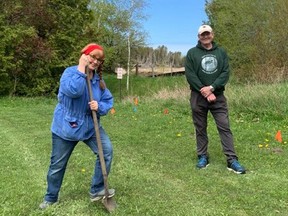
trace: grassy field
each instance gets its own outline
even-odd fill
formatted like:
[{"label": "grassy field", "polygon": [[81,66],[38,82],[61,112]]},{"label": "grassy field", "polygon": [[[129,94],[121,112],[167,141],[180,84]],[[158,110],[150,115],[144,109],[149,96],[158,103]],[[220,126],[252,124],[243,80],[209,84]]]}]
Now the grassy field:
[{"label": "grassy field", "polygon": [[[219,139],[213,119],[209,116],[209,140],[210,166],[204,170],[197,170],[195,166],[196,162],[194,128],[192,124],[189,103],[189,92],[184,76],[179,77],[147,78],[132,78],[131,85],[132,89],[129,98],[124,94],[120,103],[118,88],[118,81],[109,78],[106,82],[115,95],[115,115],[110,113],[102,119],[102,124],[110,136],[114,146],[114,158],[109,181],[110,186],[115,188],[118,207],[111,215],[166,215],[193,216],[204,215],[210,216],[228,215],[239,216],[252,215],[271,216],[276,215],[283,216],[288,214],[288,195],[287,191],[288,161],[288,110],[287,83],[275,85],[227,86],[226,95],[229,101],[231,126],[235,140],[235,147],[241,162],[248,170],[246,175],[238,175],[227,171],[225,158],[222,152]],[[79,143],[70,159],[62,187],[58,204],[43,211],[39,210],[38,206],[42,200],[46,189],[46,175],[49,164],[51,145],[50,126],[56,99],[42,98],[0,98],[0,132],[1,148],[0,167],[1,171],[0,192],[0,215],[97,215],[108,215],[101,203],[91,203],[88,195],[95,157],[83,143]],[[278,130],[282,131],[283,143],[277,142],[274,137]],[[133,97],[138,97],[139,101],[138,107],[133,104]]]}]

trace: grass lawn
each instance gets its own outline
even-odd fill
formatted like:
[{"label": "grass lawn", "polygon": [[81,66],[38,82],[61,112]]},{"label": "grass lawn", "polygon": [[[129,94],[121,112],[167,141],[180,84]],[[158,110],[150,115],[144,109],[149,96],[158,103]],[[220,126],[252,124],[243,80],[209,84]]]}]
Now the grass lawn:
[{"label": "grass lawn", "polygon": [[[269,216],[276,215],[283,216],[288,214],[288,167],[288,111],[287,84],[243,86],[227,86],[226,94],[229,103],[231,128],[234,134],[235,146],[240,161],[248,170],[246,175],[237,175],[228,171],[213,118],[209,117],[209,140],[210,166],[203,170],[196,170],[195,138],[189,103],[189,90],[183,77],[170,77],[166,78],[134,78],[132,86],[133,92],[132,96],[123,98],[121,102],[117,99],[118,95],[117,88],[112,89],[115,96],[115,115],[110,113],[100,121],[110,136],[114,147],[114,158],[111,172],[109,176],[109,185],[116,189],[115,199],[119,207],[111,215],[177,215],[190,216],[206,215],[210,216],[229,215],[237,216],[254,215]],[[0,138],[1,142],[0,165],[1,172],[0,191],[0,215],[108,215],[101,203],[91,203],[88,195],[95,157],[86,145],[80,142],[71,156],[64,179],[58,204],[43,211],[37,209],[46,191],[46,176],[50,160],[51,142],[50,126],[56,99],[40,98],[0,98]],[[277,142],[274,137],[279,129],[282,133],[283,143]],[[139,96],[139,105],[135,106],[132,99]]]}]

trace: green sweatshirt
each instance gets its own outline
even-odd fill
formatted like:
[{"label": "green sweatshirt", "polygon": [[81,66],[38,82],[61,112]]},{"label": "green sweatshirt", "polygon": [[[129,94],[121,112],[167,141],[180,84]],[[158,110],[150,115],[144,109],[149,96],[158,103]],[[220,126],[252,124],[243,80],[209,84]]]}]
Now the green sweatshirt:
[{"label": "green sweatshirt", "polygon": [[225,86],[228,81],[229,77],[229,68],[228,57],[226,53],[222,48],[218,47],[216,43],[212,42],[213,47],[209,50],[207,50],[202,46],[200,42],[198,42],[197,46],[189,50],[186,57],[185,70],[185,74],[191,90],[194,91],[200,92],[200,89],[205,86],[213,86],[214,90],[214,94],[217,95],[223,94],[224,89],[225,91]]}]

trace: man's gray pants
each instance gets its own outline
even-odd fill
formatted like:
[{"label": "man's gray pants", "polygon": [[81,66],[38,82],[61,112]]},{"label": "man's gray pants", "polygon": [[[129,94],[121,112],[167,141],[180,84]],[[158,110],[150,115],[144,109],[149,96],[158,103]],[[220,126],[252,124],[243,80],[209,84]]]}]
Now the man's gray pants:
[{"label": "man's gray pants", "polygon": [[220,136],[223,152],[226,156],[228,164],[234,159],[238,159],[234,149],[233,136],[230,128],[228,112],[227,103],[225,96],[223,94],[216,96],[216,101],[212,103],[209,103],[206,98],[203,97],[199,92],[191,91],[190,103],[192,111],[192,117],[195,128],[196,135],[197,149],[197,155],[199,156],[204,155],[208,156],[208,144],[207,127],[207,123],[208,111],[210,111],[214,119]]}]

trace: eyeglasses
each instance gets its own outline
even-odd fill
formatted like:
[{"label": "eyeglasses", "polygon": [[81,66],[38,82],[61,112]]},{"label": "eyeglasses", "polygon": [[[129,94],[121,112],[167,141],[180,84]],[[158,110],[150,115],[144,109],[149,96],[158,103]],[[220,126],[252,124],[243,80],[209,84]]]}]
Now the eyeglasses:
[{"label": "eyeglasses", "polygon": [[104,62],[104,59],[100,59],[93,55],[89,55],[91,54],[88,55],[94,60],[92,61],[96,61],[101,64]]}]

